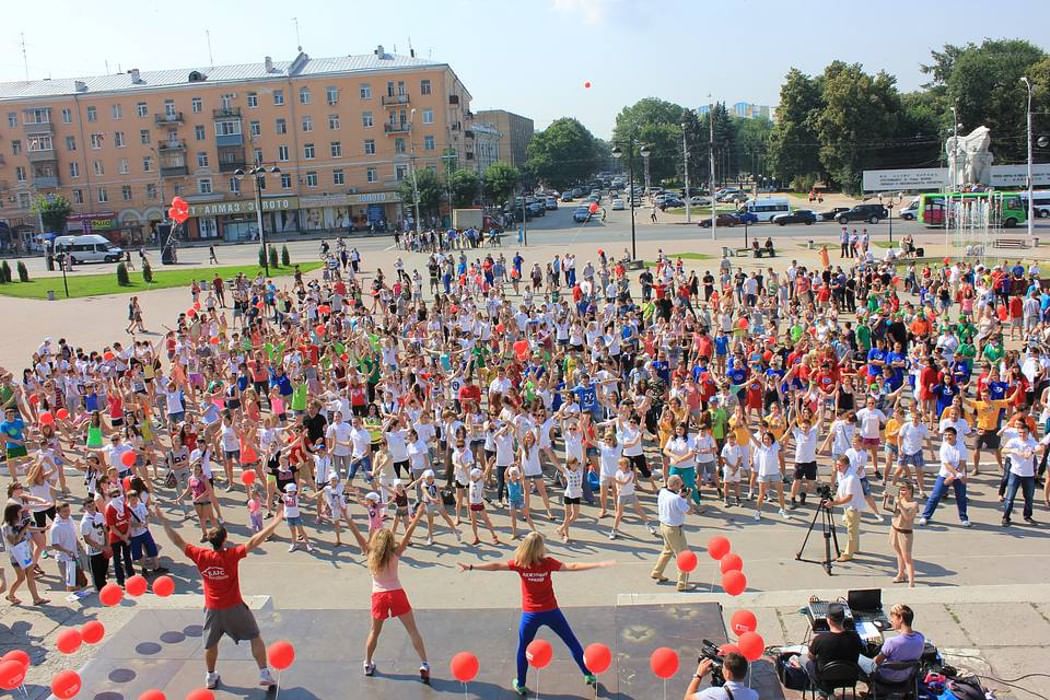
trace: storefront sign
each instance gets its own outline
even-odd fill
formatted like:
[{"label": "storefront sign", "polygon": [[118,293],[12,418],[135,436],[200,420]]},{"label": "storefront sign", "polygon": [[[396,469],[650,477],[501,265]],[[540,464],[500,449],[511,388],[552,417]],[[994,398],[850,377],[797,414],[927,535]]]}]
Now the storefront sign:
[{"label": "storefront sign", "polygon": [[81,230],[84,234],[111,231],[118,228],[116,213],[110,212],[99,212],[97,213],[83,213],[70,215],[67,220],[68,230]]},{"label": "storefront sign", "polygon": [[[190,204],[189,213],[191,217],[222,216],[248,214],[256,214],[256,204],[254,199],[247,199],[243,200],[230,200],[218,202],[197,204]],[[285,197],[267,198],[262,199],[262,212],[294,210],[299,208],[298,197],[294,196]]]},{"label": "storefront sign", "polygon": [[383,192],[360,194],[348,196],[348,204],[355,205],[380,204],[389,203],[397,203],[402,201],[399,192]]}]

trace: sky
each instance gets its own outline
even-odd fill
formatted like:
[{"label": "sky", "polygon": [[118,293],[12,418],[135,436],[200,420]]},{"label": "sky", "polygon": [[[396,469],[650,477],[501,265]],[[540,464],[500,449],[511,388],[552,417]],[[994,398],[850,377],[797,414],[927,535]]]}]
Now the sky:
[{"label": "sky", "polygon": [[30,78],[77,77],[138,68],[144,70],[260,61],[268,54],[276,60],[292,60],[298,44],[314,58],[370,53],[381,43],[387,52],[407,54],[410,46],[421,56],[448,63],[473,94],[472,110],[502,108],[534,119],[537,130],[562,116],[575,116],[598,136],[608,139],[620,109],[652,95],[693,108],[712,100],[776,105],[782,79],[791,66],[815,74],[834,59],[860,63],[871,72],[883,69],[896,76],[901,90],[913,90],[926,81],[918,67],[929,60],[931,49],[986,38],[1025,38],[1049,50],[1050,3],[1043,0],[1001,0],[993,4],[971,0],[913,2],[902,0],[786,3],[767,0],[416,0],[289,3],[279,0],[187,0],[175,3],[116,0],[50,0],[44,22],[39,8],[28,2],[7,2],[0,37],[0,82],[24,80],[23,38]]}]

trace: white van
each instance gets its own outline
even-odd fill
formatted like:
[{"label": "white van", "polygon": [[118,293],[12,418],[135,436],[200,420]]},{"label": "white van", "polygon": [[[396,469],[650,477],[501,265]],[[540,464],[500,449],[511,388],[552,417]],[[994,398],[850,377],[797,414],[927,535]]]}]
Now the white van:
[{"label": "white van", "polygon": [[788,198],[766,197],[768,198],[750,199],[742,207],[748,214],[754,214],[758,222],[769,222],[776,215],[791,212]]},{"label": "white van", "polygon": [[69,253],[72,264],[90,262],[117,262],[123,258],[125,252],[119,247],[115,246],[106,238],[98,234],[87,234],[85,235],[70,235],[55,237],[54,242],[56,255]]}]

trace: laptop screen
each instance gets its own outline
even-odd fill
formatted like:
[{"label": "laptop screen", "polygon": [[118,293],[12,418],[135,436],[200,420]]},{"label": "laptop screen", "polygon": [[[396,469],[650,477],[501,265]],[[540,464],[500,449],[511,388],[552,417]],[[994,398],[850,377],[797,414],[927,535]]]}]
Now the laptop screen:
[{"label": "laptop screen", "polygon": [[854,611],[869,612],[881,611],[882,607],[881,594],[881,589],[861,589],[848,591],[847,600],[850,609]]}]

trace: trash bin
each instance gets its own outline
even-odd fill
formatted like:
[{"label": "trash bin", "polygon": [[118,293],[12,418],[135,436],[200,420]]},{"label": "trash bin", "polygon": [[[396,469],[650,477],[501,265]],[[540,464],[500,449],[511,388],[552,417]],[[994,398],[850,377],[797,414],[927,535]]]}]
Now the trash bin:
[{"label": "trash bin", "polygon": [[917,258],[925,257],[924,248],[922,247],[918,247],[915,249],[916,255]]},{"label": "trash bin", "polygon": [[1037,237],[1033,237],[1033,247],[1039,247],[1039,238]]},{"label": "trash bin", "polygon": [[47,297],[48,301],[55,301],[56,297],[55,292],[52,290],[47,290]]},{"label": "trash bin", "polygon": [[732,256],[732,252],[729,247],[722,246],[722,256],[723,258],[727,258]]},{"label": "trash bin", "polygon": [[812,251],[815,247],[815,242],[812,240],[808,240],[807,243],[807,248]]}]

